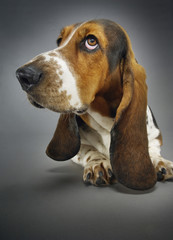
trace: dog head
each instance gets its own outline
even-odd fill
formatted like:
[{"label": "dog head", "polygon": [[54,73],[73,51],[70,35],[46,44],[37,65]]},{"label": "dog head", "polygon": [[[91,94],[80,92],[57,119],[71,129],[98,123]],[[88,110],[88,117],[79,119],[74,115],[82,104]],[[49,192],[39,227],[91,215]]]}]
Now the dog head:
[{"label": "dog head", "polygon": [[[57,41],[58,47],[55,49],[37,56],[23,66],[18,69],[16,73],[22,87],[27,93],[29,100],[36,106],[44,107],[54,111],[67,113],[68,112],[80,113],[85,111],[92,101],[93,102],[96,95],[103,87],[111,71],[113,71],[119,60],[125,53],[127,44],[125,36],[118,25],[109,21],[98,20],[96,21],[91,21],[66,27],[61,32]],[[116,35],[117,41],[114,40]],[[116,51],[116,55],[112,54]]]}]

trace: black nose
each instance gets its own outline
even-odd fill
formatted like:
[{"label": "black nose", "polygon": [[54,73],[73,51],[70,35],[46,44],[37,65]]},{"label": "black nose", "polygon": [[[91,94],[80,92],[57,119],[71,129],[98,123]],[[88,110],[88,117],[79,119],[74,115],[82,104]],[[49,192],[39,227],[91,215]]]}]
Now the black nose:
[{"label": "black nose", "polygon": [[27,92],[31,89],[31,87],[35,86],[36,85],[40,82],[41,79],[43,74],[42,71],[41,71],[35,67],[31,65],[27,65],[29,66],[20,67],[22,68],[17,69],[16,73],[16,77],[17,77],[21,85],[23,90]]}]

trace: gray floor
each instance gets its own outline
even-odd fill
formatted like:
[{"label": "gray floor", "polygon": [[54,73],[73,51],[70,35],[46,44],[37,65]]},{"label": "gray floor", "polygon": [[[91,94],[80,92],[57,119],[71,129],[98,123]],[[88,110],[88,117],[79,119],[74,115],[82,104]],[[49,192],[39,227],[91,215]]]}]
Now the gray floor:
[{"label": "gray floor", "polygon": [[13,145],[9,147],[9,139],[4,137],[4,141],[2,142],[4,159],[1,162],[1,174],[0,189],[1,193],[0,236],[1,240],[15,239],[20,240],[43,240],[47,240],[90,239],[109,240],[118,239],[152,239],[150,240],[172,239],[173,190],[173,182],[158,183],[154,189],[146,192],[134,191],[126,189],[121,184],[116,184],[110,187],[96,187],[84,185],[82,181],[82,168],[71,161],[63,162],[55,162],[44,155],[44,147],[47,143],[42,140],[42,137],[28,138],[26,143],[19,138],[13,141]]},{"label": "gray floor", "polygon": [[0,162],[0,240],[98,240],[124,240],[129,239],[144,240],[168,240],[173,239],[173,181],[158,183],[152,191],[144,192],[137,192],[129,190],[118,184],[108,187],[99,188],[91,186],[85,186],[82,181],[82,168],[69,161],[65,162],[56,162],[48,158],[44,152],[51,138],[57,122],[57,114],[44,110],[38,110],[30,105],[15,76],[15,70],[20,66],[38,54],[56,48],[56,39],[61,28],[66,25],[95,18],[105,18],[115,21],[124,27],[129,34],[136,57],[139,63],[143,65],[147,72],[148,96],[148,101],[153,111],[164,138],[163,156],[173,161],[173,133],[172,129],[173,115],[172,105],[173,99],[173,84],[172,80],[173,72],[172,62],[173,50],[173,30],[172,26],[173,18],[172,10],[173,3],[169,0],[123,0],[119,1],[109,0],[89,0],[85,1],[75,0],[51,0],[47,1],[41,0],[1,0],[0,7],[0,36],[1,41],[0,48]]}]

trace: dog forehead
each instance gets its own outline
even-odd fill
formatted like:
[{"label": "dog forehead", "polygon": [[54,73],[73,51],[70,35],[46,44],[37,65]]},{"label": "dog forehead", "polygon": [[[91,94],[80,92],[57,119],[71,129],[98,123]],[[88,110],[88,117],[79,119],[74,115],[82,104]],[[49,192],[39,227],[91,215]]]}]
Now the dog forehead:
[{"label": "dog forehead", "polygon": [[90,32],[101,35],[102,39],[103,38],[105,37],[108,41],[110,46],[112,45],[111,43],[121,38],[124,33],[123,29],[117,24],[115,22],[105,19],[96,19],[98,20],[93,20],[82,22],[77,23],[72,25],[69,25],[65,27],[61,30],[60,36],[63,37],[64,41],[70,37],[75,37],[79,34],[80,35],[84,35],[90,33]]},{"label": "dog forehead", "polygon": [[112,21],[105,19],[99,19],[95,20],[92,20],[85,22],[72,25],[64,29],[64,35],[69,43],[72,38],[74,38],[77,42],[78,38],[82,38],[81,39],[90,34],[92,34],[96,36],[104,49],[108,59],[110,70],[111,71],[113,71],[118,63],[120,59],[122,59],[126,54],[128,46],[128,44],[126,36],[127,35],[124,29],[116,23]]},{"label": "dog forehead", "polygon": [[88,32],[92,31],[100,34],[103,38],[106,37],[109,43],[109,45],[115,44],[115,41],[122,40],[122,38],[125,38],[125,31],[121,26],[114,22],[106,19],[99,19],[95,20],[92,20],[85,22],[72,25],[74,29],[75,28],[78,28],[79,33],[81,30]]},{"label": "dog forehead", "polygon": [[[76,38],[75,39],[84,37],[89,34],[98,35],[96,36],[101,38],[102,41],[104,38],[104,26],[97,21],[91,20],[93,21],[89,21],[77,23],[69,26],[67,26],[61,30],[60,38],[61,37],[63,38],[63,42],[68,41],[68,44],[72,38]],[[64,45],[63,43],[62,45]]]}]

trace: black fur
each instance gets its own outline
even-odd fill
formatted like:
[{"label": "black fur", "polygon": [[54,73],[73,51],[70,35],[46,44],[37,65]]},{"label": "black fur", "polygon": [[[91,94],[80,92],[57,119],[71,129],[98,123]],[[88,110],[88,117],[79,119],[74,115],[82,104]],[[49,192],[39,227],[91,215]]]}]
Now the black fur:
[{"label": "black fur", "polygon": [[153,122],[156,128],[159,129],[158,125],[155,118],[150,106],[149,107],[152,115],[153,121]]},{"label": "black fur", "polygon": [[123,31],[119,26],[119,25],[109,20],[101,20],[103,19],[95,21],[102,25],[103,25],[105,34],[109,42],[109,46],[107,50],[106,49],[106,53],[108,60],[109,64],[110,72],[112,72],[123,58],[125,58],[127,51],[127,40],[125,35]]}]

